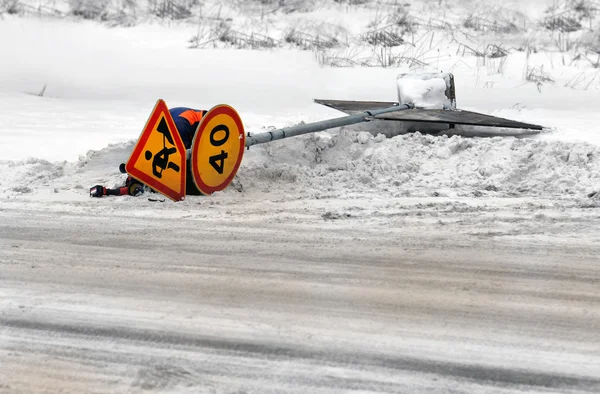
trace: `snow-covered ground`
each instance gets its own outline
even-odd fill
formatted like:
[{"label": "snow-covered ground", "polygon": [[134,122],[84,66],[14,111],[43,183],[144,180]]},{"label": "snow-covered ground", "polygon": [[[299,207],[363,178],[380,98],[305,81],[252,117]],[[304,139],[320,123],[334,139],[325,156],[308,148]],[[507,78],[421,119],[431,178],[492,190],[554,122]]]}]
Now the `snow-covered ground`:
[{"label": "snow-covered ground", "polygon": [[[465,33],[464,29],[418,31],[409,56],[421,61],[389,67],[330,67],[321,65],[324,56],[290,47],[258,51],[217,47],[191,50],[189,40],[200,31],[196,23],[163,23],[148,19],[131,28],[65,18],[0,15],[0,392],[87,391],[345,392],[351,390],[405,392],[596,392],[600,386],[599,294],[600,212],[600,76],[597,68],[573,51],[557,51],[550,36],[534,24],[550,1],[515,2],[461,1],[443,11],[447,21],[459,20],[464,14],[506,13],[529,28],[509,35]],[[208,108],[223,102],[237,108],[248,132],[341,116],[339,112],[313,103],[312,98],[396,101],[396,75],[410,71],[441,71],[455,74],[457,107],[548,127],[543,134],[527,137],[472,138],[410,134],[386,138],[371,127],[343,128],[251,147],[229,189],[209,197],[189,197],[179,204],[131,197],[91,199],[87,190],[96,183],[114,187],[124,180],[117,167],[127,159],[157,98],[172,106]],[[383,8],[328,2],[307,12],[241,13],[229,2],[208,2],[203,13],[232,18],[234,28],[251,30],[256,26],[278,36],[289,26],[343,27],[344,34],[359,34],[371,20],[381,19]],[[502,44],[510,53],[503,58],[475,57],[464,46],[483,50],[488,43]],[[424,20],[436,16],[436,2],[424,1],[410,11]],[[327,51],[328,56],[366,50],[364,46]],[[46,1],[59,9],[67,2]]]}]

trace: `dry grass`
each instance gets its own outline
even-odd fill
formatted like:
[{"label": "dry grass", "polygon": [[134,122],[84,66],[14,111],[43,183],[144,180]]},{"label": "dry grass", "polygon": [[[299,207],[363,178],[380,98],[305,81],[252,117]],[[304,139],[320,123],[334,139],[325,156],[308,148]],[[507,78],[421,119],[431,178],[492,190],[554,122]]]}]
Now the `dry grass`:
[{"label": "dry grass", "polygon": [[201,49],[208,48],[225,48],[248,49],[269,49],[277,47],[281,44],[278,41],[266,35],[253,32],[246,33],[233,29],[230,22],[225,20],[221,20],[203,29],[201,28],[196,35],[189,40],[189,48]]},{"label": "dry grass", "polygon": [[548,82],[553,83],[555,82],[544,70],[543,64],[542,66],[527,67],[525,75],[525,81],[531,82],[535,84],[539,92],[541,92],[543,85]]},{"label": "dry grass", "polygon": [[41,17],[63,17],[64,13],[59,10],[49,6],[38,4],[40,5],[34,6],[30,5],[25,2],[17,0],[0,0],[0,14],[5,13],[12,15],[32,16]]},{"label": "dry grass", "polygon": [[[55,0],[69,5],[69,13],[63,13],[48,7],[31,7],[35,0],[0,0],[0,13],[48,15],[60,17],[73,16],[101,21],[114,26],[132,25],[139,21],[146,20],[185,23],[197,23],[197,32],[189,41],[189,48],[235,48],[260,50],[278,48],[294,48],[314,52],[320,64],[335,67],[365,66],[370,67],[392,67],[407,66],[411,69],[439,66],[439,61],[444,59],[438,49],[445,45],[454,45],[458,57],[476,57],[476,63],[468,66],[486,67],[488,74],[504,74],[509,54],[521,50],[530,50],[534,45],[543,51],[553,50],[565,53],[564,59],[578,67],[600,68],[600,39],[599,0],[564,0],[555,2],[539,21],[532,21],[515,11],[502,7],[476,7],[465,4],[461,6],[447,0],[419,4],[389,0],[232,0],[224,2],[202,0]],[[359,28],[353,26],[351,33],[340,25],[314,21],[314,14],[301,15],[305,12],[331,7],[345,13],[355,7],[370,15]],[[522,77],[540,87],[553,81],[548,71],[528,61]],[[582,76],[580,80],[574,80],[569,86],[578,87],[595,86],[597,80]],[[505,37],[505,42],[516,43],[514,48],[502,44]],[[283,14],[297,13],[291,18]]]}]

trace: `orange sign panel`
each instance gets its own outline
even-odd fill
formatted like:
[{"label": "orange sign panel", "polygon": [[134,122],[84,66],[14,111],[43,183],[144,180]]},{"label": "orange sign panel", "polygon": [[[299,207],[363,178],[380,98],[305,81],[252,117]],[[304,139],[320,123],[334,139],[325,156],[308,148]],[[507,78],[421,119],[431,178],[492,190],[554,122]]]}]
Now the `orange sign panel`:
[{"label": "orange sign panel", "polygon": [[226,188],[233,179],[241,163],[245,148],[245,132],[240,116],[233,108],[227,105],[219,105],[212,108],[202,119],[195,134],[192,146],[191,166],[194,182],[201,192],[208,195]]},{"label": "orange sign panel", "polygon": [[179,201],[185,199],[186,187],[186,150],[164,100],[158,100],[126,165],[126,170],[128,174],[174,201]]}]

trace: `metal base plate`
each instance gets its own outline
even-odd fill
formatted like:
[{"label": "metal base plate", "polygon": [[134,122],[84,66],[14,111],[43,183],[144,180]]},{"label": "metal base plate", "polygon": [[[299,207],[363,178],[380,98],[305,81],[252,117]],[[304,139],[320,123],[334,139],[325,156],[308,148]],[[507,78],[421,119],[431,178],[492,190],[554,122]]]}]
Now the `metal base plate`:
[{"label": "metal base plate", "polygon": [[[540,131],[544,128],[538,125],[520,122],[502,118],[469,111],[457,110],[446,110],[415,108],[412,109],[388,113],[376,116],[375,118],[381,120],[412,122],[439,123],[453,125],[462,125],[521,129],[536,130]],[[384,108],[392,106],[397,103],[390,102],[362,101],[326,100],[314,99],[315,102],[346,113],[352,114],[369,110]]]}]

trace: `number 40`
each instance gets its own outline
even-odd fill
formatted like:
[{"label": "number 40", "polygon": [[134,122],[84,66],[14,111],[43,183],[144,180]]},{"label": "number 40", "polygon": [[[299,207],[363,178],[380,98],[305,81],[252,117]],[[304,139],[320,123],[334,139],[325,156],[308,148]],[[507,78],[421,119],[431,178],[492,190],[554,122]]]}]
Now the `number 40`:
[{"label": "number 40", "polygon": [[[225,125],[218,125],[214,127],[210,134],[210,141],[211,145],[217,147],[221,146],[226,143],[229,137],[229,128]],[[228,153],[223,150],[222,149],[220,154],[214,155],[209,157],[209,163],[218,173],[222,175],[224,171],[224,162],[228,157]],[[222,130],[224,134],[221,139],[216,139],[216,134]]]}]

